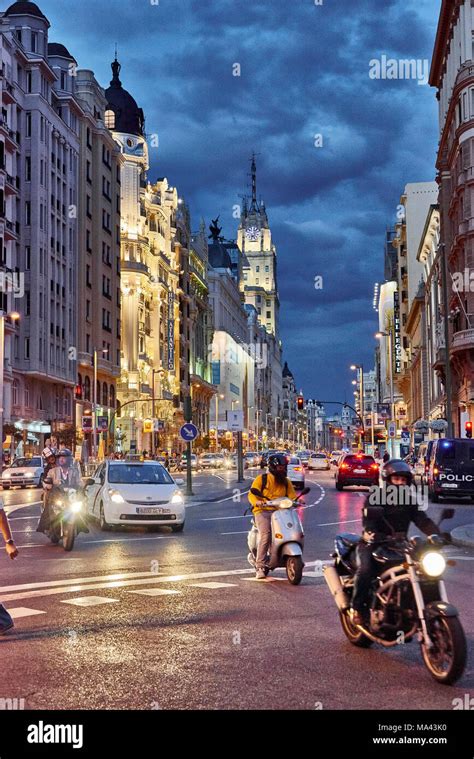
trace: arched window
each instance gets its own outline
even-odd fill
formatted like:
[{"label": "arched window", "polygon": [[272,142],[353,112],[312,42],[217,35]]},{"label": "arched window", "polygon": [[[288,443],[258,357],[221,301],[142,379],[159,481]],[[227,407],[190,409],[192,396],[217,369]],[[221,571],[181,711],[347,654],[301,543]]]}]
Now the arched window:
[{"label": "arched window", "polygon": [[97,381],[96,388],[96,400],[99,405],[101,402],[101,385],[100,381]]},{"label": "arched window", "polygon": [[108,401],[108,387],[107,383],[103,382],[102,393],[102,405],[105,407],[109,406]]},{"label": "arched window", "polygon": [[91,384],[90,379],[87,375],[85,378],[84,385],[84,399],[90,401],[91,399]]},{"label": "arched window", "polygon": [[105,111],[105,126],[109,129],[115,129],[115,112],[109,109]]},{"label": "arched window", "polygon": [[115,408],[115,387],[112,385],[110,385],[109,400],[109,404],[112,409]]}]

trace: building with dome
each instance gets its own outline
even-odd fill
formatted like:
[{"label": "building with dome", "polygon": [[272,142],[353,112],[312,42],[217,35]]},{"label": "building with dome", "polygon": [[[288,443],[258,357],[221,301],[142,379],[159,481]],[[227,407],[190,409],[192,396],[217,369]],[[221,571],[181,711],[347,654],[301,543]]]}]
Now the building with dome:
[{"label": "building with dome", "polygon": [[2,117],[0,127],[0,152],[6,157],[5,168],[0,164],[1,186],[9,198],[6,204],[6,219],[0,223],[1,249],[7,242],[7,259],[3,264],[18,270],[23,277],[24,294],[7,305],[20,313],[16,327],[7,326],[5,389],[5,421],[13,423],[22,434],[21,450],[38,451],[52,430],[60,434],[71,429],[73,422],[74,388],[76,380],[77,326],[75,299],[77,290],[78,224],[77,220],[80,129],[83,112],[74,92],[74,57],[59,43],[48,44],[50,22],[34,2],[14,2],[0,17],[0,28],[2,63]]}]

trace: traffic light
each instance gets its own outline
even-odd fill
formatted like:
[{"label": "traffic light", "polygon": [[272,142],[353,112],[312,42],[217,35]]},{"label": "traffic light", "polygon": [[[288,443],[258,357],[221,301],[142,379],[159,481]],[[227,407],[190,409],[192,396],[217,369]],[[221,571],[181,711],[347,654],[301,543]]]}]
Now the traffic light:
[{"label": "traffic light", "polygon": [[465,428],[466,438],[472,438],[472,432],[473,424],[471,421],[467,421],[465,424]]},{"label": "traffic light", "polygon": [[78,383],[75,387],[75,399],[78,400],[82,400],[82,386],[79,384]]},{"label": "traffic light", "polygon": [[153,420],[151,419],[145,419],[143,422],[143,433],[152,433],[153,431]]},{"label": "traffic light", "polygon": [[304,408],[304,400],[303,396],[298,396],[297,403],[297,409],[299,410],[303,410]]}]

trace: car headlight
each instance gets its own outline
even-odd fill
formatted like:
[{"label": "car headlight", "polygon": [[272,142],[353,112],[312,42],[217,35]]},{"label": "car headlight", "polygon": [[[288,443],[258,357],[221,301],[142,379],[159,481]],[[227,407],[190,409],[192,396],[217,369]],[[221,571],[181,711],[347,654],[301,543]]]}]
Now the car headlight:
[{"label": "car headlight", "polygon": [[2,478],[5,478],[6,479],[11,477],[11,473],[9,472],[4,472],[6,473],[2,473]]},{"label": "car headlight", "polygon": [[122,495],[116,490],[111,489],[108,492],[112,502],[119,504],[124,503],[125,501]]},{"label": "car headlight", "polygon": [[431,577],[439,577],[444,573],[446,566],[446,561],[443,555],[438,552],[431,551],[424,554],[421,560],[421,565],[424,572]]},{"label": "car headlight", "polygon": [[171,500],[171,504],[183,504],[184,500],[182,495],[180,493],[176,493],[172,496]]},{"label": "car headlight", "polygon": [[73,513],[77,513],[81,511],[83,507],[83,503],[79,501],[75,501],[70,504],[70,509]]},{"label": "car headlight", "polygon": [[33,472],[26,472],[24,476],[27,478],[33,478],[35,475],[35,473]]}]

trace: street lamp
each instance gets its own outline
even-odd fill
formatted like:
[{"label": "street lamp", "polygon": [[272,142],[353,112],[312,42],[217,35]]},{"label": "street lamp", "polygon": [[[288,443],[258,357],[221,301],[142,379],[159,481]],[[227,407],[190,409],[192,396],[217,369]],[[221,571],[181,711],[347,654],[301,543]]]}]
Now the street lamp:
[{"label": "street lamp", "polygon": [[21,318],[18,312],[12,312],[8,313],[0,312],[0,421],[1,445],[2,446],[1,453],[1,457],[0,461],[3,462],[3,424],[4,402],[4,355],[5,333],[5,321],[8,317],[13,322],[17,321]]},{"label": "street lamp", "polygon": [[268,417],[270,417],[272,416],[271,413],[266,413],[266,422],[265,427],[266,431],[267,443],[268,446],[268,438],[269,440],[268,431]]},{"label": "street lamp", "polygon": [[[358,365],[354,364],[350,367],[352,371],[360,371],[360,414],[362,418],[364,427],[365,414],[364,401],[364,371],[363,364]],[[365,438],[362,447],[365,452]]]},{"label": "street lamp", "polygon": [[276,416],[275,419],[275,446],[277,446],[277,423],[281,418],[280,416]]},{"label": "street lamp", "polygon": [[[94,346],[93,353],[93,410],[92,408],[93,416],[92,420],[93,444],[92,449],[94,462],[96,460],[97,452],[97,425],[96,412],[98,399],[97,398],[97,385],[98,363],[98,350]],[[104,347],[101,351],[102,354],[107,354],[109,349]]]},{"label": "street lamp", "polygon": [[[391,420],[394,421],[394,393],[393,370],[393,341],[391,330],[387,332],[381,331],[376,333],[375,336],[377,339],[388,338],[389,366],[390,401],[391,415]],[[394,456],[394,438],[390,438],[390,443],[392,459]]]}]

